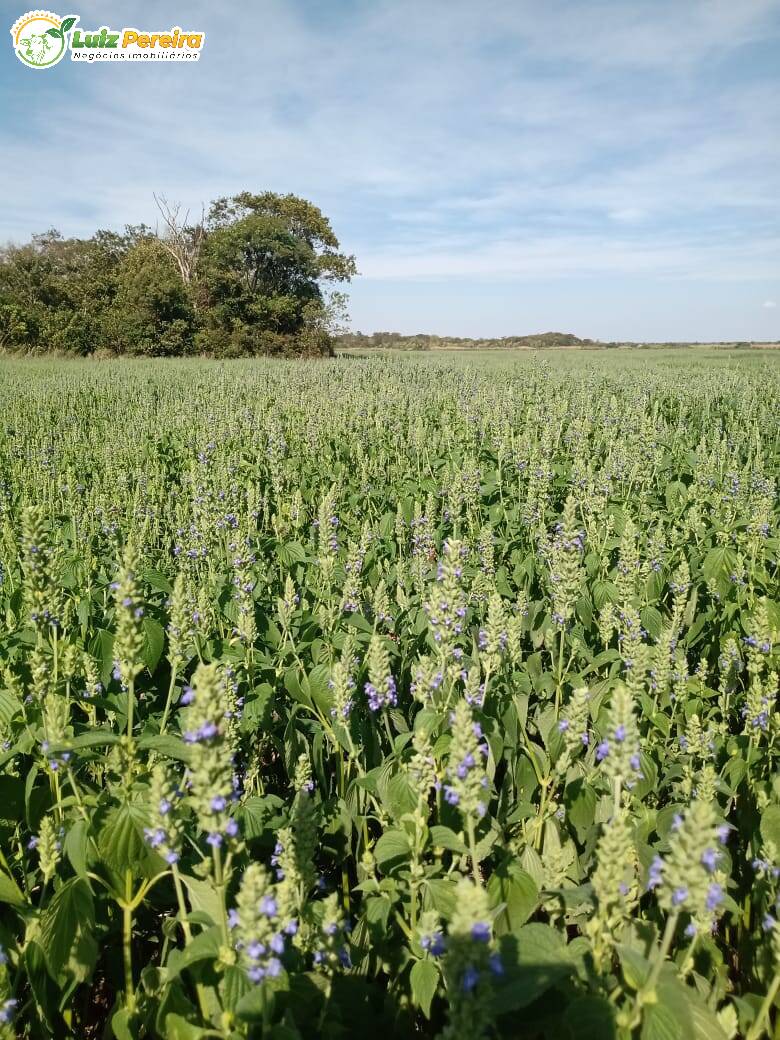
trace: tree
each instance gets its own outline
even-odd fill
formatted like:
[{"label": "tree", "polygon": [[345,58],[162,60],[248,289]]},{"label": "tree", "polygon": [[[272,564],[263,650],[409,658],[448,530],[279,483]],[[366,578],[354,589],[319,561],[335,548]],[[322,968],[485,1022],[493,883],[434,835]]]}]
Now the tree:
[{"label": "tree", "polygon": [[111,334],[111,340],[122,353],[155,356],[173,356],[192,353],[194,317],[190,299],[173,258],[157,238],[139,240],[124,256],[116,274],[116,295],[106,324]]},{"label": "tree", "polygon": [[181,217],[181,205],[177,203],[169,203],[163,195],[158,197],[155,193],[154,198],[163,220],[166,230],[162,236],[158,235],[159,241],[175,262],[182,280],[186,287],[190,285],[194,276],[205,233],[203,213],[199,223],[193,226],[189,225],[189,210]]},{"label": "tree", "polygon": [[198,277],[205,327],[201,343],[231,343],[230,353],[240,344],[251,352],[265,352],[272,346],[274,352],[318,354],[330,352],[329,316],[333,313],[329,294],[321,284],[348,280],[355,272],[355,258],[338,253],[339,243],[327,219],[316,206],[292,195],[245,193],[215,201],[209,211]]},{"label": "tree", "polygon": [[194,350],[218,356],[249,354],[315,355],[332,353],[332,336],[340,329],[345,297],[332,286],[349,279],[355,271],[354,257],[343,255],[329,222],[315,205],[294,196],[244,193],[215,201],[206,216],[193,226],[179,204],[154,196],[165,227],[160,235],[145,225],[127,226],[124,233],[101,230],[88,239],[66,238],[53,229],[20,246],[0,247],[0,349],[91,354],[98,350],[151,355],[185,354]]}]

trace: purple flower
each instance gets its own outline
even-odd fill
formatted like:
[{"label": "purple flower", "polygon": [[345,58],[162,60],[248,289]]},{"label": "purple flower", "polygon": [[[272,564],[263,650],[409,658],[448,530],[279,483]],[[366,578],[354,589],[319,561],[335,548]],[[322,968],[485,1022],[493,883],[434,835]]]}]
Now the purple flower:
[{"label": "purple flower", "polygon": [[227,822],[224,829],[225,833],[228,837],[235,837],[238,833],[239,829],[238,824],[235,820],[231,818]]},{"label": "purple flower", "polygon": [[189,705],[194,701],[195,695],[193,688],[190,686],[184,686],[180,699],[180,703],[183,705]]},{"label": "purple flower", "polygon": [[479,973],[475,967],[468,965],[464,971],[461,983],[464,992],[469,993],[475,988],[479,980]]},{"label": "purple flower", "polygon": [[597,747],[596,753],[596,757],[597,761],[601,761],[607,757],[610,750],[610,746],[608,741],[604,739]]},{"label": "purple flower", "polygon": [[481,942],[488,942],[490,939],[490,926],[487,922],[479,921],[472,926],[471,933],[472,939]]},{"label": "purple flower", "polygon": [[625,739],[626,735],[626,730],[624,725],[620,723],[615,730],[614,738],[618,743],[622,743]]},{"label": "purple flower", "polygon": [[444,790],[446,803],[454,806],[458,805],[460,798],[459,794],[449,785],[445,785]]},{"label": "purple flower", "polygon": [[211,832],[207,837],[207,843],[213,847],[218,848],[222,845],[223,841],[223,836],[218,832]]},{"label": "purple flower", "polygon": [[0,1007],[0,1023],[5,1024],[9,1024],[12,1019],[14,1010],[19,1002],[14,998],[8,998]]},{"label": "purple flower", "polygon": [[683,904],[688,897],[689,892],[687,886],[680,886],[674,890],[671,901],[673,906],[677,907]]},{"label": "purple flower", "polygon": [[723,899],[724,894],[722,886],[714,881],[709,887],[706,899],[706,907],[708,911],[713,912],[717,910]]},{"label": "purple flower", "polygon": [[716,869],[720,854],[715,849],[707,847],[703,852],[701,858],[701,863],[710,874]]},{"label": "purple flower", "polygon": [[662,881],[662,873],[665,865],[663,860],[660,856],[656,855],[651,863],[648,874],[647,889],[651,890],[659,886]]},{"label": "purple flower", "polygon": [[226,800],[222,795],[217,795],[211,799],[210,805],[212,812],[220,812],[224,810],[226,806]]},{"label": "purple flower", "polygon": [[496,976],[502,976],[504,973],[504,967],[499,953],[495,952],[489,956],[489,970]]},{"label": "purple flower", "polygon": [[275,900],[272,896],[266,896],[261,900],[260,907],[260,912],[271,919],[276,916],[278,911],[277,908],[277,904]]}]

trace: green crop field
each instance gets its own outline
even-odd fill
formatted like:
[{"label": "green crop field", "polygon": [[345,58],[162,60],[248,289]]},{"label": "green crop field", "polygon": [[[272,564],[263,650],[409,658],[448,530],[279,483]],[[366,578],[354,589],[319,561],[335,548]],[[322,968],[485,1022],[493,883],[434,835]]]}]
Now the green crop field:
[{"label": "green crop field", "polygon": [[769,1034],[780,981],[780,777],[778,773],[780,362],[770,351],[681,350],[349,356],[312,361],[2,361],[0,377],[0,1037],[206,1038],[501,1037],[559,1040],[753,1040]]}]

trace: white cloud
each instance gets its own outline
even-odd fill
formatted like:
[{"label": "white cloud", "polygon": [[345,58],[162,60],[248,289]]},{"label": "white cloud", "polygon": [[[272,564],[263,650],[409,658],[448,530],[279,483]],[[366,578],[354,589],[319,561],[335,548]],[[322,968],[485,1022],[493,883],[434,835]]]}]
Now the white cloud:
[{"label": "white cloud", "polygon": [[[4,210],[0,241],[53,225],[70,234],[154,219],[153,190],[198,211],[201,202],[246,188],[294,191],[321,204],[346,248],[356,253],[366,280],[563,279],[582,274],[773,283],[780,264],[780,240],[770,235],[780,183],[780,100],[776,68],[750,63],[749,47],[780,36],[779,0],[595,0],[591,2],[474,0],[376,0],[374,4],[311,5],[300,0],[271,0],[241,10],[240,33],[230,6],[195,0],[187,6],[187,24],[207,30],[206,47],[197,67],[60,67],[51,76],[1,72],[5,107],[0,119],[0,190],[15,203]],[[81,22],[167,26],[172,14],[165,4],[128,0],[121,10],[83,0]],[[85,112],[102,134],[84,137],[73,131],[72,111]],[[12,129],[15,112],[24,112],[24,127]],[[752,300],[769,290],[754,286]]]},{"label": "white cloud", "polygon": [[763,308],[768,309],[773,309],[777,307],[777,303],[772,300],[768,300],[763,303]]}]

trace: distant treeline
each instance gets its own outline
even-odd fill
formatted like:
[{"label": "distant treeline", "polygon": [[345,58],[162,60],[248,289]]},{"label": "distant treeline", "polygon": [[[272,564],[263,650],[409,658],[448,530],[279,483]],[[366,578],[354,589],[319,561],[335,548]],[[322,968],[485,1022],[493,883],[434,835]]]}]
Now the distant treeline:
[{"label": "distant treeline", "polygon": [[327,219],[315,205],[294,195],[244,193],[215,201],[196,223],[163,199],[156,199],[162,222],[161,232],[144,225],[126,228],[124,233],[100,230],[89,239],[65,238],[55,230],[34,236],[28,244],[0,247],[0,349],[31,354],[50,352],[83,356],[98,354],[177,356],[199,354],[221,357],[268,354],[289,356],[330,354],[344,306],[343,294],[327,291],[328,284],[347,281],[355,272],[354,259],[339,252],[339,243]]},{"label": "distant treeline", "polygon": [[356,332],[340,334],[334,338],[334,346],[338,349],[393,349],[411,351],[445,350],[514,349],[577,348],[587,350],[626,348],[646,349],[659,347],[680,348],[695,346],[713,346],[746,349],[753,347],[753,343],[747,341],[710,343],[688,341],[656,342],[601,341],[578,337],[569,333],[550,332],[520,336],[489,338],[446,337],[427,334],[405,335],[393,332],[378,332],[371,334]]},{"label": "distant treeline", "polygon": [[549,332],[533,335],[485,338],[444,337],[426,334],[405,335],[393,332],[377,332],[369,335],[359,332],[342,334],[336,337],[334,343],[337,348],[362,348],[367,349],[390,348],[414,351],[421,351],[441,349],[493,349],[571,347],[580,347],[597,344],[592,340],[580,338],[570,333]]}]

